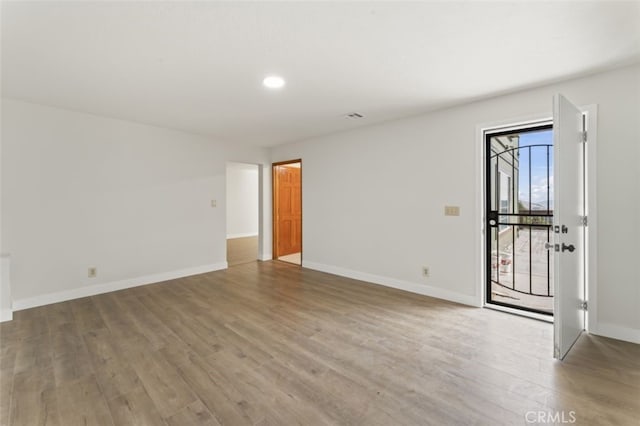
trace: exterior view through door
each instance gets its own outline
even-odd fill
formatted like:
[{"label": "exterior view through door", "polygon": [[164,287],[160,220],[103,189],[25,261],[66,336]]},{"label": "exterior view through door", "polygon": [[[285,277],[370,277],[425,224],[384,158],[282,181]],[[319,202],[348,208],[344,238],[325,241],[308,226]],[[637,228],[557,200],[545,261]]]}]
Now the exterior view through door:
[{"label": "exterior view through door", "polygon": [[554,157],[552,124],[548,122],[519,128],[485,133],[486,183],[486,228],[487,278],[486,303],[553,316],[554,276],[553,255],[546,248],[545,244],[552,239],[552,231],[554,208]]},{"label": "exterior view through door", "polygon": [[302,209],[301,160],[273,163],[273,250],[275,259],[299,265],[302,265]]}]

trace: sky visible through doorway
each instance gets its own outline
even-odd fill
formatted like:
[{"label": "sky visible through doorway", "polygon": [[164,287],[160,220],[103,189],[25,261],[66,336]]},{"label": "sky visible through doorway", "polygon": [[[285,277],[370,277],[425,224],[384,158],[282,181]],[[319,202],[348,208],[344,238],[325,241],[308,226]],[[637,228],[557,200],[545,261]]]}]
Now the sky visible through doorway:
[{"label": "sky visible through doorway", "polygon": [[[552,129],[538,131],[521,133],[519,140],[520,151],[519,163],[520,167],[519,180],[519,200],[522,206],[526,207],[529,206],[529,195],[531,195],[531,210],[553,210],[553,146],[548,147],[549,156],[547,160],[547,147],[534,145],[553,145],[553,133]],[[531,194],[529,194],[529,172],[528,168],[531,159]],[[531,146],[531,149],[521,149],[526,146]],[[547,186],[547,180],[549,183],[549,192]]]}]

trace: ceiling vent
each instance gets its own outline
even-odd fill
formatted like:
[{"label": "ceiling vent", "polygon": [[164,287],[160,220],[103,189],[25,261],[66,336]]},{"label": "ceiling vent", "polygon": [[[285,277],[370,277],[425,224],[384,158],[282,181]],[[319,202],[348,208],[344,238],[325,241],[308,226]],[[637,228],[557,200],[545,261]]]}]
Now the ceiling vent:
[{"label": "ceiling vent", "polygon": [[356,112],[354,112],[347,114],[345,117],[349,119],[356,120],[364,118],[364,115]]}]

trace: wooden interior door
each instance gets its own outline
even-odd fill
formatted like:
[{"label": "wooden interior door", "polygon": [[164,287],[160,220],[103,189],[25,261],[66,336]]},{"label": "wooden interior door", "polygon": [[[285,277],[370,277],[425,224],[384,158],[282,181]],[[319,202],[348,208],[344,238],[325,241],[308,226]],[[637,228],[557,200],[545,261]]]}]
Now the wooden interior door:
[{"label": "wooden interior door", "polygon": [[302,248],[302,218],[301,187],[301,169],[298,163],[293,163],[298,166],[288,165],[275,165],[274,170],[275,216],[276,258],[284,255],[301,252]]}]

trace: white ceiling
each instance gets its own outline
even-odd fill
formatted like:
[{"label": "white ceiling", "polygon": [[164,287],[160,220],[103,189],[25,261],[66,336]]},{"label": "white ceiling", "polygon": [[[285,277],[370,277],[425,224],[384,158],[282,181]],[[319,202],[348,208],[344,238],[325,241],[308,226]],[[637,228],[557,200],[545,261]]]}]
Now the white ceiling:
[{"label": "white ceiling", "polygon": [[[230,142],[269,146],[410,115],[633,62],[640,60],[640,2],[514,2],[172,2],[2,2],[2,96],[209,135]],[[264,75],[274,73],[284,76],[288,84],[281,91],[269,91],[260,86]],[[354,110],[365,115],[364,119],[350,120],[343,117]]]}]

